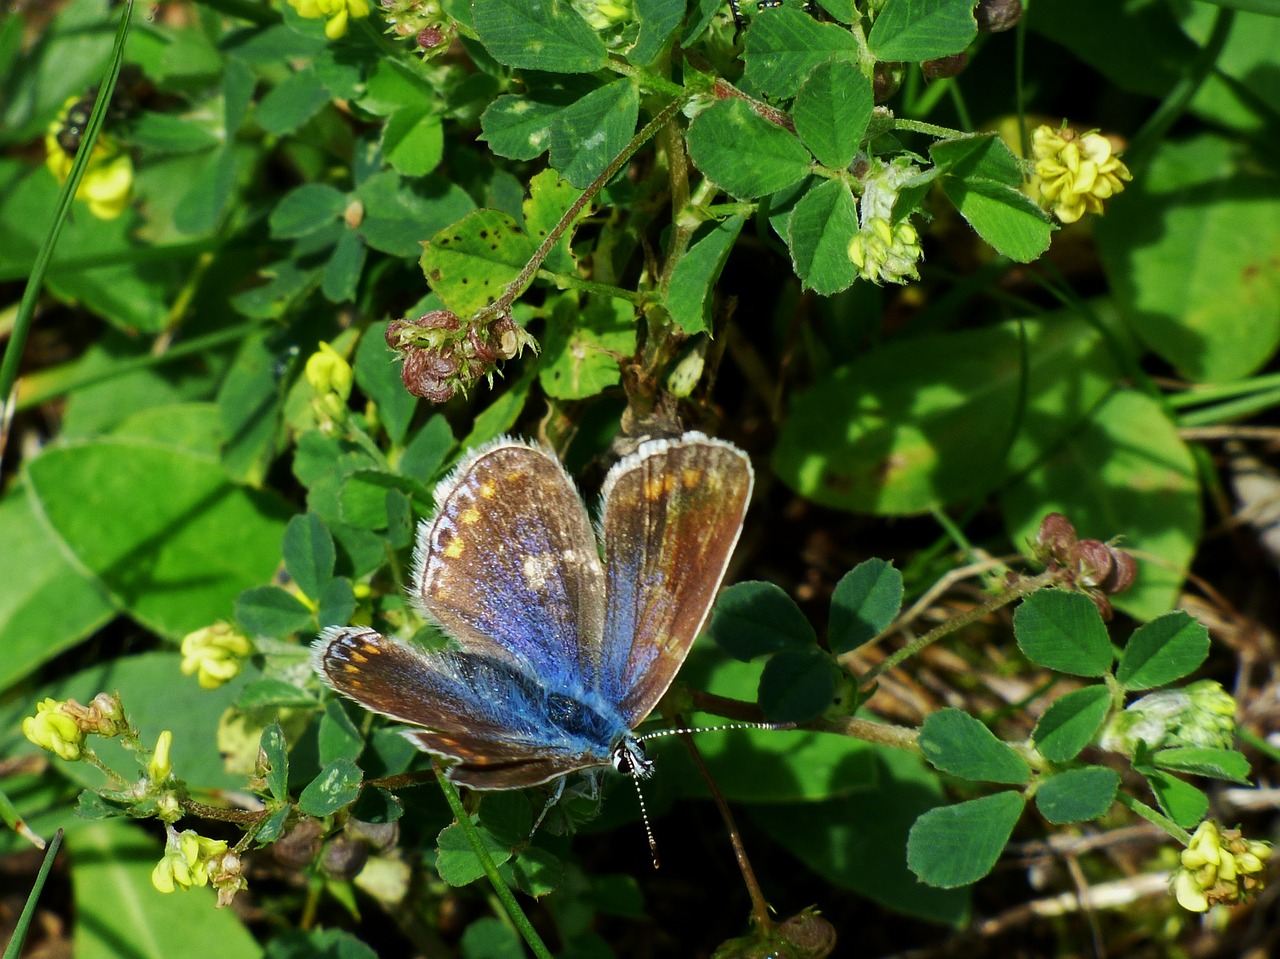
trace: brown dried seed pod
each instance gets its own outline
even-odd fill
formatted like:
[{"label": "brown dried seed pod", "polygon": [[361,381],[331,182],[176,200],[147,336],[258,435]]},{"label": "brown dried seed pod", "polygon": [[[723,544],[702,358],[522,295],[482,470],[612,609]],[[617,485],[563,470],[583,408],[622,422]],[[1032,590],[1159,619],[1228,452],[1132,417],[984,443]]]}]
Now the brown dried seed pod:
[{"label": "brown dried seed pod", "polygon": [[921,65],[922,71],[926,78],[932,80],[953,77],[961,73],[967,65],[968,55],[965,50],[957,54],[924,61]]},{"label": "brown dried seed pod", "polygon": [[1017,25],[1023,15],[1023,6],[1021,0],[979,0],[974,12],[979,31],[994,33],[1006,31]]}]

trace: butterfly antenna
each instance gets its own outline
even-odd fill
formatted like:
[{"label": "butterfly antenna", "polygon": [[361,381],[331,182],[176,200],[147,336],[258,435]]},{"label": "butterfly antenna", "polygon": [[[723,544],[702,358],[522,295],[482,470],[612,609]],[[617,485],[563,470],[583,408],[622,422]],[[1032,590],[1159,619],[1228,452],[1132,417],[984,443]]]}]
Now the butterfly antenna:
[{"label": "butterfly antenna", "polygon": [[716,726],[671,728],[656,730],[636,737],[637,741],[644,742],[651,739],[674,735],[733,730],[754,729],[777,731],[793,730],[799,727],[794,723],[771,723],[741,722]]},{"label": "butterfly antenna", "polygon": [[[657,730],[635,737],[635,742],[642,743],[648,740],[665,736],[680,735],[715,731],[753,729],[773,730],[775,731],[797,729],[796,723],[774,723],[738,722],[718,726],[700,727],[682,727]],[[650,847],[654,869],[660,868],[656,840],[652,830],[640,784],[640,775],[633,774],[631,777],[636,789],[642,819]]]},{"label": "butterfly antenna", "polygon": [[632,780],[636,788],[642,820],[647,837],[655,870],[660,867],[656,841],[651,826],[641,787],[639,778],[633,775]]}]

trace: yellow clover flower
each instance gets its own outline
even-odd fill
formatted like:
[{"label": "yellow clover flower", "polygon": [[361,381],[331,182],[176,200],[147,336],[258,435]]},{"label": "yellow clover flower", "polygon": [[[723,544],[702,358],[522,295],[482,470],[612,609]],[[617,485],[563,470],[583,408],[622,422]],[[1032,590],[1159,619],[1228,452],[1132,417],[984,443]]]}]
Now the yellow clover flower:
[{"label": "yellow clover flower", "polygon": [[[114,219],[126,209],[131,198],[134,175],[132,160],[129,153],[113,138],[102,132],[96,141],[83,176],[77,189],[76,198],[87,202],[91,215],[104,220]],[[72,96],[67,102],[61,114],[50,125],[45,134],[46,164],[61,185],[68,180],[75,156],[63,149],[57,140],[66,120],[67,111],[80,99]]]},{"label": "yellow clover flower", "polygon": [[919,279],[917,264],[922,255],[918,232],[908,221],[903,220],[893,226],[885,217],[871,217],[849,243],[847,252],[860,277],[878,284],[886,282],[905,283],[907,279]]},{"label": "yellow clover flower", "polygon": [[353,382],[353,371],[347,360],[326,342],[320,342],[318,350],[309,357],[305,366],[305,377],[318,395],[334,393],[345,403],[350,396]]},{"label": "yellow clover flower", "polygon": [[346,34],[349,19],[367,17],[371,9],[368,0],[288,0],[289,4],[304,18],[313,19],[322,18],[326,20],[325,33],[330,40],[337,40]]},{"label": "yellow clover flower", "polygon": [[347,360],[326,342],[321,342],[317,351],[310,356],[305,364],[304,375],[316,394],[312,406],[321,428],[328,431],[347,417],[347,403],[353,386],[353,371]]},{"label": "yellow clover flower", "polygon": [[594,30],[601,31],[609,29],[625,20],[633,19],[631,0],[570,0],[575,9],[588,23]]},{"label": "yellow clover flower", "polygon": [[1096,132],[1081,136],[1068,128],[1055,128],[1046,124],[1038,127],[1032,132],[1032,151],[1035,162],[1035,175],[1032,182],[1033,192],[1038,192],[1040,204],[1052,212],[1062,223],[1074,223],[1086,213],[1101,214],[1104,210],[1104,202],[1124,189],[1124,182],[1133,179],[1130,170],[1114,155],[1111,141]]},{"label": "yellow clover flower", "polygon": [[228,849],[226,841],[207,839],[188,829],[180,833],[167,826],[166,850],[160,862],[154,867],[151,877],[153,886],[162,893],[172,893],[176,889],[187,890],[194,886],[206,886],[209,882],[210,861],[219,860]]},{"label": "yellow clover flower", "polygon": [[1265,863],[1272,856],[1269,843],[1245,839],[1238,830],[1223,830],[1213,821],[1205,821],[1199,826],[1180,856],[1180,867],[1172,877],[1172,890],[1179,905],[1191,912],[1204,912],[1214,905],[1242,900],[1263,888]]},{"label": "yellow clover flower", "polygon": [[86,736],[85,732],[73,717],[66,712],[64,703],[52,698],[47,698],[38,704],[36,715],[23,719],[22,730],[25,737],[37,746],[54,753],[63,760],[74,761],[80,760]]},{"label": "yellow clover flower", "polygon": [[219,623],[190,633],[182,640],[181,651],[183,658],[180,668],[184,675],[197,674],[199,685],[205,689],[216,689],[239,674],[245,661],[253,651],[253,646],[247,638],[225,623]]}]

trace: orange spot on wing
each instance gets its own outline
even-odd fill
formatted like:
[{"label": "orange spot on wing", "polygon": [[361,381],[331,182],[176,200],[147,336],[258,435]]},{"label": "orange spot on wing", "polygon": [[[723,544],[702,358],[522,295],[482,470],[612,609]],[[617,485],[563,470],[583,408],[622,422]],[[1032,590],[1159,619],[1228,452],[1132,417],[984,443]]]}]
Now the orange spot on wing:
[{"label": "orange spot on wing", "polygon": [[647,478],[644,483],[644,498],[649,501],[655,501],[673,490],[676,478],[670,474]]}]

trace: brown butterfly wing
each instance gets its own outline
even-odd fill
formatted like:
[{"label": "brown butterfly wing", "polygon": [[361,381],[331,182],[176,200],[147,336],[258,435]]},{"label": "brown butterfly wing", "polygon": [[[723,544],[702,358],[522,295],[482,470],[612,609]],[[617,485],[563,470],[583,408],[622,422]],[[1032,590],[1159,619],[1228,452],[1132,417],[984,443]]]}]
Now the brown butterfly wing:
[{"label": "brown butterfly wing", "polygon": [[624,718],[633,729],[649,714],[670,685],[707,618],[740,533],[753,486],[753,473],[748,456],[730,444],[692,432],[676,440],[649,441],[614,467],[605,481],[603,516],[606,580],[604,695],[618,704]]}]

